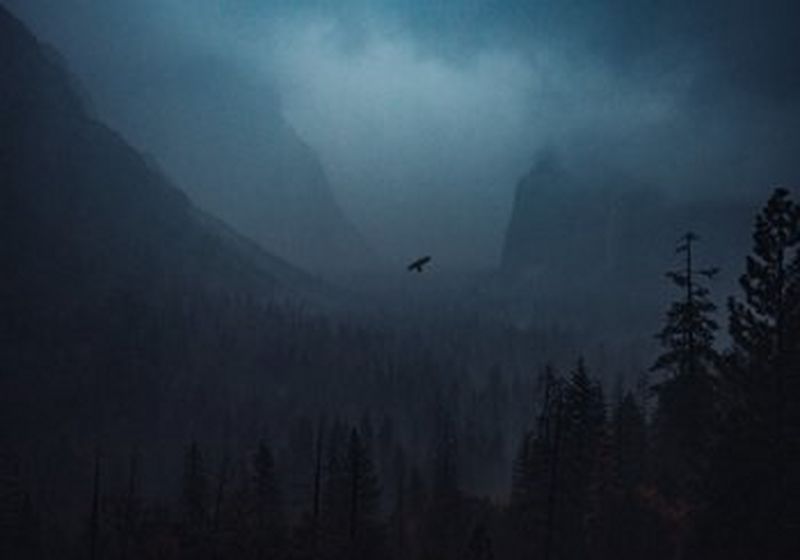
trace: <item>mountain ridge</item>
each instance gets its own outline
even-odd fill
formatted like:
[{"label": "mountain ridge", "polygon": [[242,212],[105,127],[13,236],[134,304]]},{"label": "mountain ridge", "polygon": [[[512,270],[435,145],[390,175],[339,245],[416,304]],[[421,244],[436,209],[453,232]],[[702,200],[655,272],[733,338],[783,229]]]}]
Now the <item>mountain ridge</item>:
[{"label": "mountain ridge", "polygon": [[279,258],[269,254],[193,204],[191,200],[118,133],[89,114],[80,95],[73,90],[74,78],[61,66],[49,47],[43,46],[17,18],[0,5],[0,69],[3,79],[0,89],[0,172],[2,179],[0,218],[4,245],[2,256],[10,272],[3,280],[6,303],[20,298],[37,307],[66,301],[101,299],[121,290],[153,295],[161,290],[197,290],[204,293],[243,293],[265,300],[315,298],[326,291],[321,282]]},{"label": "mountain ridge", "polygon": [[[669,196],[661,189],[611,167],[597,167],[577,170],[556,154],[547,150],[518,183],[504,242],[500,272],[511,297],[538,301],[538,308],[548,308],[555,318],[581,321],[589,315],[587,308],[609,316],[616,322],[620,316],[633,323],[655,324],[661,313],[661,305],[669,296],[669,285],[664,279],[664,273],[676,266],[675,248],[680,237],[690,230],[699,235],[698,257],[702,265],[721,267],[721,274],[712,287],[716,295],[725,296],[734,291],[748,245],[752,217],[758,207],[758,200],[745,198],[686,200]],[[591,306],[608,307],[603,313]]]},{"label": "mountain ridge", "polygon": [[[285,119],[276,89],[256,66],[244,64],[222,52],[192,48],[192,38],[179,34],[153,14],[132,10],[121,20],[112,9],[91,10],[33,2],[14,3],[19,17],[60,50],[91,102],[92,110],[141,152],[154,160],[171,181],[185,191],[199,207],[219,217],[271,253],[316,274],[369,268],[378,257],[341,208],[318,155]],[[107,32],[81,39],[63,30],[78,24],[106,27]]]}]

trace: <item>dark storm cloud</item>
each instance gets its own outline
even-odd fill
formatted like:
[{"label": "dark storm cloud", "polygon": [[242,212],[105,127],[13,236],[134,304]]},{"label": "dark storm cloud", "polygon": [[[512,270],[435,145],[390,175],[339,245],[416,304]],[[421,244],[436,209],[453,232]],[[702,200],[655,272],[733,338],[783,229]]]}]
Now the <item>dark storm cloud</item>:
[{"label": "dark storm cloud", "polygon": [[[548,44],[577,53],[601,58],[620,69],[642,71],[653,64],[688,63],[702,59],[717,67],[714,77],[724,85],[734,85],[777,98],[785,98],[798,92],[800,60],[797,55],[796,25],[800,15],[800,5],[792,0],[770,0],[763,2],[744,0],[466,0],[411,1],[389,0],[366,2],[362,0],[273,2],[262,0],[233,0],[219,3],[222,13],[238,18],[279,17],[301,14],[334,18],[355,33],[374,18],[392,19],[428,46],[440,52],[465,52],[499,43],[519,46]],[[673,60],[658,60],[665,55]],[[673,58],[680,53],[684,60]]]},{"label": "dark storm cloud", "polygon": [[[203,87],[205,80],[246,79],[262,92],[272,89],[282,100],[282,113],[320,155],[343,206],[381,252],[405,254],[419,249],[449,255],[454,264],[484,264],[496,261],[516,182],[542,148],[554,147],[572,166],[612,165],[678,196],[741,192],[797,179],[795,159],[800,143],[800,61],[796,26],[800,13],[797,2],[726,0],[459,0],[339,0],[182,0],[102,1],[14,0],[7,2],[66,54],[107,119],[132,130],[137,123],[126,121],[125,103],[174,104],[190,87]],[[173,100],[148,98],[152,82],[179,79]]]}]

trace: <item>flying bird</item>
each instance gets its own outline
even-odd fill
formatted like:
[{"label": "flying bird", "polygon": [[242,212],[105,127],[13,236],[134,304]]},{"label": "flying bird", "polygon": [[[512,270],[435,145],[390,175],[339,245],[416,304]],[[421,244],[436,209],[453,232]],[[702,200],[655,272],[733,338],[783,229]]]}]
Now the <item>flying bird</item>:
[{"label": "flying bird", "polygon": [[416,271],[421,274],[425,265],[431,261],[431,256],[424,256],[412,262],[412,263],[407,266],[407,271]]}]

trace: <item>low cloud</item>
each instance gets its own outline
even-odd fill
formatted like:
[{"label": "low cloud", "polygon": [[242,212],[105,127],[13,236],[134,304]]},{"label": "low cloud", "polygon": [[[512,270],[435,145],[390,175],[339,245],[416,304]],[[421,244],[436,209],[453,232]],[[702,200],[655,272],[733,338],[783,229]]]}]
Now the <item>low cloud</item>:
[{"label": "low cloud", "polygon": [[[343,1],[189,0],[96,1],[6,0],[63,52],[109,119],[135,128],[125,117],[125,103],[159,102],[147,97],[149,84],[179,69],[184,83],[194,75],[207,80],[208,62],[236,69],[226,75],[239,75],[279,97],[285,118],[320,156],[342,206],[379,252],[402,259],[421,251],[437,253],[454,266],[486,266],[497,262],[516,182],[543,148],[556,148],[571,166],[610,165],[676,196],[720,196],[798,179],[795,161],[800,142],[799,67],[793,48],[797,3],[779,0],[757,8],[743,0],[648,2],[629,0],[586,2],[503,0],[384,2]],[[180,102],[181,90],[167,104]]]}]

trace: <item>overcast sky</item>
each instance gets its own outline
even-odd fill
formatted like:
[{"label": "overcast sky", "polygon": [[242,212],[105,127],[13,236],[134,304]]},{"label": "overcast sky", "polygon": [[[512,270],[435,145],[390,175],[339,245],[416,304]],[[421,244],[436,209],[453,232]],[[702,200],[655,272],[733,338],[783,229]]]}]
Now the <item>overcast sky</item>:
[{"label": "overcast sky", "polygon": [[1,0],[30,23],[38,34],[62,51],[107,120],[113,121],[121,99],[135,100],[159,74],[177,64],[199,74],[207,71],[203,57],[213,57],[275,93],[285,117],[320,157],[342,207],[380,253],[387,246],[411,253],[417,247],[452,255],[455,263],[484,266],[497,261],[516,182],[543,147],[554,147],[570,165],[612,165],[676,196],[723,196],[798,180],[795,161],[800,147],[800,60],[796,24],[800,17],[800,3],[792,1],[697,0],[377,0]]}]

